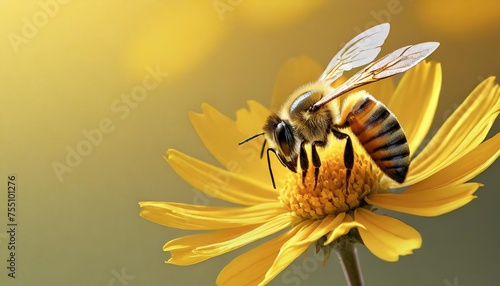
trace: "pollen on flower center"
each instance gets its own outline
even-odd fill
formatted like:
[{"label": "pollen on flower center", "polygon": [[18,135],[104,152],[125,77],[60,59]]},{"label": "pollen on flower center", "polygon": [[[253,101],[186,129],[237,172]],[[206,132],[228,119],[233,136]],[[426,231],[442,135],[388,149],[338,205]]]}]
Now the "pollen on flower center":
[{"label": "pollen on flower center", "polygon": [[346,189],[346,170],[343,160],[343,151],[345,146],[345,142],[334,142],[321,156],[322,164],[319,173],[317,185],[315,189],[314,167],[310,167],[304,183],[302,181],[301,171],[294,173],[290,173],[286,179],[283,187],[280,192],[280,199],[286,208],[290,210],[296,217],[302,220],[309,219],[321,219],[328,215],[332,214],[336,215],[343,212],[347,212],[358,207],[366,196],[371,193],[378,193],[384,191],[380,184],[382,173],[360,146],[355,146],[355,163]]}]

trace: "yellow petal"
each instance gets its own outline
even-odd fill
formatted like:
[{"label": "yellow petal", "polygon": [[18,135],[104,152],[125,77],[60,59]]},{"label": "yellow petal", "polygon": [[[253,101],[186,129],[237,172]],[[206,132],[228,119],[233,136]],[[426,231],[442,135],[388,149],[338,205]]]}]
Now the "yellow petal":
[{"label": "yellow petal", "polygon": [[[327,241],[323,244],[326,245],[330,244],[333,240],[343,235],[339,233],[343,233],[346,230],[345,227],[339,227],[346,221],[352,222],[352,220],[351,216],[347,215],[345,214],[347,213],[339,213],[332,222],[331,226],[332,230],[327,236]],[[350,230],[349,228],[346,233]]]},{"label": "yellow petal", "polygon": [[441,67],[440,63],[430,62],[422,62],[407,72],[398,85],[391,100],[388,104],[388,108],[395,114],[407,137],[411,154],[415,154],[416,150],[427,134],[431,126],[434,117],[440,93],[442,76]]},{"label": "yellow petal", "polygon": [[189,156],[175,150],[169,150],[167,153],[167,160],[180,177],[189,183],[195,188],[213,197],[238,204],[245,205],[253,205],[261,203],[272,202],[278,201],[278,195],[269,182],[264,183],[247,176],[240,174],[235,169],[233,172],[218,168]]},{"label": "yellow petal", "polygon": [[262,204],[248,207],[237,208],[202,206],[177,203],[167,202],[140,202],[139,204],[143,209],[139,215],[158,224],[170,227],[189,230],[212,230],[239,227],[248,225],[261,224],[268,221],[281,214],[286,212],[279,202]]},{"label": "yellow petal", "polygon": [[238,248],[260,239],[266,237],[275,233],[291,225],[290,213],[284,213],[259,226],[258,227],[232,239],[217,243],[204,245],[204,246],[197,247],[193,252],[206,255],[220,255]]},{"label": "yellow petal", "polygon": [[273,263],[284,243],[295,236],[295,235],[301,227],[297,226],[291,230],[276,237],[239,256],[230,262],[220,273],[216,281],[216,285],[255,285],[259,283],[263,280],[266,273]]},{"label": "yellow petal", "polygon": [[213,244],[232,239],[242,235],[258,227],[258,225],[251,225],[242,227],[219,230],[212,232],[181,237],[170,241],[164,245],[163,250],[171,252],[171,258],[166,262],[168,263],[178,265],[190,265],[201,262],[216,256],[213,254],[210,255],[192,252],[194,249],[200,246],[205,245]]},{"label": "yellow petal", "polygon": [[399,220],[387,216],[379,215],[362,208],[355,209],[355,220],[366,228],[358,228],[361,237],[366,247],[375,255],[381,259],[388,261],[397,261],[399,256],[411,254],[413,250],[421,247],[422,239],[419,233],[415,229]]},{"label": "yellow petal", "polygon": [[[328,245],[336,239],[348,233],[352,228],[359,227],[364,227],[364,226],[357,222],[353,220],[351,216],[344,213],[342,213],[338,215],[337,216],[330,227],[330,228],[334,230],[332,231],[327,235],[327,239],[324,243],[324,245]],[[339,224],[337,225],[333,224],[335,223]]]},{"label": "yellow petal", "polygon": [[203,112],[201,114],[192,112],[189,115],[192,124],[198,135],[206,147],[217,160],[228,170],[235,170],[257,180],[263,181],[269,177],[266,160],[260,160],[260,152],[262,145],[262,141],[253,140],[242,145],[238,145],[239,142],[252,135],[261,131],[249,134],[245,134],[240,131],[236,122],[230,119],[222,114],[214,108],[207,104],[203,104],[202,107]]},{"label": "yellow petal", "polygon": [[297,88],[306,83],[317,80],[323,71],[324,67],[323,67],[315,61],[306,56],[302,56],[289,59],[288,61],[283,64],[278,72],[272,94],[271,106],[275,112],[281,106],[290,94]]},{"label": "yellow petal", "polygon": [[256,134],[262,132],[263,127],[267,118],[271,114],[270,110],[265,107],[256,101],[251,100],[247,102],[249,108],[243,108],[239,109],[236,113],[236,123],[239,131],[243,134]]},{"label": "yellow petal", "polygon": [[494,77],[490,77],[481,83],[467,98],[460,106],[446,121],[422,152],[412,161],[407,179],[403,185],[411,185],[428,177],[451,164],[472,150],[483,141],[487,134],[500,110],[500,89],[494,83]]},{"label": "yellow petal", "polygon": [[410,214],[429,217],[441,215],[450,212],[463,206],[475,198],[474,193],[481,185],[477,183],[469,183],[460,185],[446,186],[440,188],[423,190],[412,192],[405,192],[398,194],[375,194],[367,196],[365,199],[367,203],[387,209]]},{"label": "yellow petal", "polygon": [[497,133],[494,137],[484,142],[455,162],[426,179],[412,186],[408,190],[404,191],[407,193],[445,186],[460,184],[470,180],[479,174],[491,165],[500,156],[500,133]]},{"label": "yellow petal", "polygon": [[336,221],[334,216],[328,216],[321,220],[311,221],[305,221],[297,226],[295,227],[300,227],[297,233],[286,242],[283,245],[279,253],[274,262],[267,272],[263,281],[258,285],[266,285],[283,270],[299,256],[306,251],[309,246],[314,243],[324,235],[330,232],[335,225],[338,225],[338,221]]}]

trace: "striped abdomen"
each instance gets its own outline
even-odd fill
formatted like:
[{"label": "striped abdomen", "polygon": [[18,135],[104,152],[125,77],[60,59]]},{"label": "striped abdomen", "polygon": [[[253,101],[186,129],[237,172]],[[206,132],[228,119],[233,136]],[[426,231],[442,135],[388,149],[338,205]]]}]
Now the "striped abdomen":
[{"label": "striped abdomen", "polygon": [[355,102],[351,111],[351,115],[348,119],[349,124],[353,132],[357,137],[368,153],[382,171],[392,179],[400,183],[405,180],[408,170],[410,162],[410,154],[409,147],[404,132],[394,114],[387,109],[382,103],[376,100],[371,96],[367,94]]}]

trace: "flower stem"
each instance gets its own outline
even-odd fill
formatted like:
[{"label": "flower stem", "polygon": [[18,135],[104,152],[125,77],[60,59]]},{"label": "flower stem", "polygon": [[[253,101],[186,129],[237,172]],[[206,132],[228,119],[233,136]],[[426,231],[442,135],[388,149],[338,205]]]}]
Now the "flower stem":
[{"label": "flower stem", "polygon": [[345,274],[348,286],[363,286],[364,284],[363,278],[356,249],[354,243],[348,241],[336,247],[337,252]]}]

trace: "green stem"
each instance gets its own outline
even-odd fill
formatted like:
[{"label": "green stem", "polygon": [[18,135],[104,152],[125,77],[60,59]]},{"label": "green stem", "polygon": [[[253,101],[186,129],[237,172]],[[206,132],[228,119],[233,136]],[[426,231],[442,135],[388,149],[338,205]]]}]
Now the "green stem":
[{"label": "green stem", "polygon": [[337,252],[345,274],[348,286],[363,286],[364,284],[356,248],[352,242],[346,241],[345,243],[336,247]]}]

